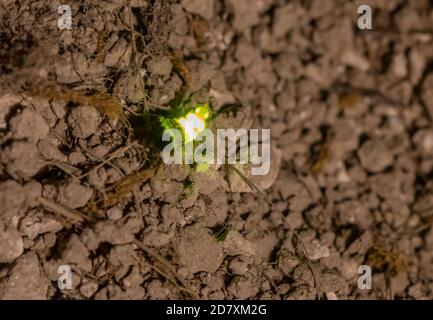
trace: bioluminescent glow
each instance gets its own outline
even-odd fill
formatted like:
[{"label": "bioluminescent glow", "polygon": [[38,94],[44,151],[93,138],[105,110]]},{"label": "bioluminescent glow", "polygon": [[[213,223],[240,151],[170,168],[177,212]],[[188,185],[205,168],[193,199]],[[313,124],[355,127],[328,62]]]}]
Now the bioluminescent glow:
[{"label": "bioluminescent glow", "polygon": [[206,121],[210,114],[208,102],[204,104],[200,105],[192,111],[191,111],[179,118],[173,120],[180,126],[184,133],[185,137],[185,142],[190,142],[194,140],[206,127]]}]

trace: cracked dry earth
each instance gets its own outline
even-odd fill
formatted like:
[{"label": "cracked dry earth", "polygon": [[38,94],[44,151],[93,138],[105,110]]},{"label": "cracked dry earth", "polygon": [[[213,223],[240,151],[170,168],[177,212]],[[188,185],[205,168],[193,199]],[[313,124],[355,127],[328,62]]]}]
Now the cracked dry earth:
[{"label": "cracked dry earth", "polygon": [[[195,0],[67,1],[72,10],[72,30],[60,30],[57,25],[59,1],[1,0],[0,13],[0,299],[433,299],[433,67],[433,7],[430,1],[382,0],[375,1],[303,0]],[[214,127],[270,128],[273,148],[271,175],[253,179],[260,192],[223,168],[199,172],[186,165],[163,166],[147,132],[143,132],[143,113],[168,108],[175,95],[191,96],[195,101],[210,101],[215,113],[232,103],[242,106],[237,113],[218,113]],[[367,3],[373,8],[373,31],[357,30],[357,7]],[[371,291],[358,289],[358,266],[369,265],[373,271]],[[64,265],[72,267],[72,289],[58,288],[59,267]]]}]

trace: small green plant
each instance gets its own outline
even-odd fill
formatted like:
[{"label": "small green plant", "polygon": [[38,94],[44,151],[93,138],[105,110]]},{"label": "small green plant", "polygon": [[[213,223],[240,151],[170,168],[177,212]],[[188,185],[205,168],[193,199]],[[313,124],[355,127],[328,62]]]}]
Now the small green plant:
[{"label": "small green plant", "polygon": [[164,129],[180,129],[183,134],[184,142],[188,143],[194,140],[207,126],[207,122],[211,116],[211,109],[209,103],[194,103],[190,100],[181,101],[181,102],[168,112],[159,116],[159,121]]},{"label": "small green plant", "polygon": [[214,235],[218,241],[224,241],[226,238],[230,230],[229,226],[228,225],[225,221],[220,227],[218,231],[215,232]]},{"label": "small green plant", "polygon": [[168,104],[169,109],[156,109],[148,111],[136,120],[135,128],[147,145],[153,146],[160,150],[167,144],[162,141],[162,137],[165,130],[174,129],[179,130],[182,135],[182,141],[174,141],[175,144],[183,145],[194,142],[194,138],[208,126],[208,122],[213,118],[214,114],[209,102],[195,102],[191,99],[178,95]]},{"label": "small green plant", "polygon": [[194,183],[192,181],[188,180],[186,180],[186,181],[183,185],[183,193],[182,195],[184,198],[189,196],[190,195],[194,192]]}]

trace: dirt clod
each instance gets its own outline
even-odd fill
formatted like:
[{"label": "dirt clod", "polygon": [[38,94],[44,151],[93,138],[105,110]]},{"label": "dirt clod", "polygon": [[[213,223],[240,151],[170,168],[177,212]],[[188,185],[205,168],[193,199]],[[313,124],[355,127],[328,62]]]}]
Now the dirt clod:
[{"label": "dirt clod", "polygon": [[[205,0],[71,1],[73,28],[61,31],[56,22],[58,1],[7,0],[0,4],[0,279],[0,299],[273,299],[277,300],[306,299],[433,299],[433,184],[431,180],[433,169],[433,38],[431,27],[432,1],[367,1],[373,12],[373,30],[359,30],[357,24],[359,1]],[[216,133],[221,129],[259,130],[258,157],[264,156],[260,148],[268,145],[263,129],[270,129],[270,147],[269,174],[255,175],[256,164],[230,164],[163,164],[161,132],[172,120],[176,127],[182,126],[179,119],[197,104],[208,104],[210,108],[206,122],[194,121]],[[59,265],[72,266],[72,290],[61,290],[57,285]],[[358,288],[359,267],[364,265],[372,267],[372,290]]]},{"label": "dirt clod", "polygon": [[80,106],[73,109],[68,119],[70,125],[74,134],[77,138],[81,138],[86,139],[91,135],[96,133],[100,119],[99,115],[95,108],[88,106]]},{"label": "dirt clod", "polygon": [[216,238],[212,237],[208,229],[198,224],[194,224],[194,225],[186,227],[181,235],[177,240],[176,250],[178,255],[180,264],[186,268],[188,274],[193,274],[200,271],[211,272],[215,272],[222,262],[223,258],[224,258],[222,244],[218,242]]},{"label": "dirt clod", "polygon": [[48,281],[41,269],[39,260],[36,254],[32,252],[28,252],[22,256],[11,266],[7,276],[0,281],[0,298],[4,300],[45,300],[46,298],[48,287]]},{"label": "dirt clod", "polygon": [[0,221],[0,240],[2,244],[0,251],[0,263],[11,263],[23,253],[24,249],[24,245],[21,236],[17,230],[13,226],[7,225],[3,222]]}]

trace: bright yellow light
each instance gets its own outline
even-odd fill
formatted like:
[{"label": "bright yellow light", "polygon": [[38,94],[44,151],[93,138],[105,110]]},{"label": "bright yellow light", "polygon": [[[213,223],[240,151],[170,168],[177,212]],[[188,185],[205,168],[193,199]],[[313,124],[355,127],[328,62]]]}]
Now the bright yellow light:
[{"label": "bright yellow light", "polygon": [[183,129],[185,134],[186,142],[189,142],[195,139],[198,135],[200,133],[205,129],[205,120],[195,113],[190,113],[185,116],[177,120],[176,120],[180,125]]}]

